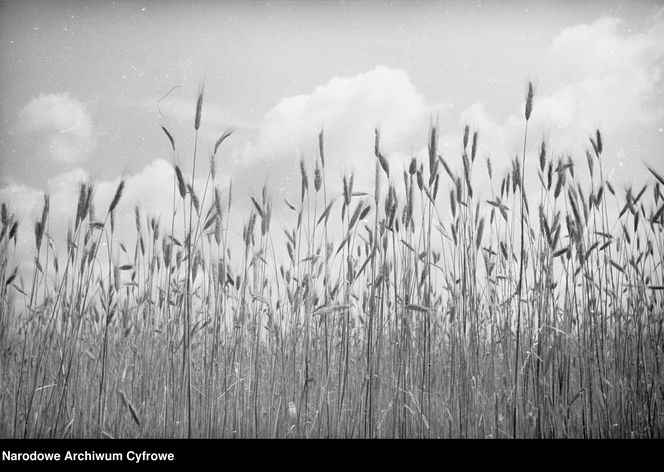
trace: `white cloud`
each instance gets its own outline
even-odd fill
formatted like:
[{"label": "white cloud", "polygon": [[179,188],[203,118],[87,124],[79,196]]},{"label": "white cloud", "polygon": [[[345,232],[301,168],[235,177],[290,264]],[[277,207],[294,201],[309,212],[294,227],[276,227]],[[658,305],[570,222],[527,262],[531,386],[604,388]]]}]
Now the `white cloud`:
[{"label": "white cloud", "polygon": [[285,98],[266,114],[258,146],[261,150],[277,152],[291,151],[314,139],[320,129],[324,127],[329,137],[345,151],[368,151],[372,150],[373,128],[379,126],[386,140],[386,145],[410,135],[419,119],[428,112],[424,97],[418,94],[405,71],[380,66],[366,73],[348,78],[333,78],[326,85],[317,87],[312,94]]},{"label": "white cloud", "polygon": [[42,94],[28,102],[19,113],[19,125],[24,131],[37,136],[41,146],[41,152],[49,156],[58,163],[69,164],[79,163],[87,159],[95,148],[97,139],[91,117],[87,110],[86,106],[66,93],[59,94]]},{"label": "white cloud", "polygon": [[603,18],[590,25],[579,25],[562,31],[555,40],[546,57],[547,64],[542,76],[552,78],[562,75],[565,85],[537,100],[537,113],[533,113],[534,125],[539,128],[549,127],[560,132],[566,146],[581,142],[587,142],[587,135],[598,127],[610,132],[624,126],[633,127],[640,126],[662,118],[662,105],[653,107],[654,94],[661,85],[664,53],[661,46],[664,37],[659,30],[653,29],[643,34],[626,35],[621,30],[621,20]]},{"label": "white cloud", "polygon": [[[297,175],[297,163],[302,153],[311,163],[318,153],[317,136],[322,128],[325,133],[326,168],[329,177],[336,180],[342,173],[355,172],[370,179],[375,160],[373,153],[374,145],[374,128],[380,128],[382,146],[387,154],[402,148],[409,149],[415,143],[418,149],[424,140],[424,134],[431,110],[423,96],[419,94],[405,71],[377,65],[373,70],[350,77],[335,77],[309,94],[284,98],[265,115],[257,142],[234,154],[235,163],[256,177],[257,171],[263,178],[270,174],[269,182]],[[413,141],[415,133],[419,139]]]},{"label": "white cloud", "polygon": [[[351,77],[337,77],[307,94],[284,98],[265,115],[257,140],[233,154],[239,179],[260,186],[265,179],[283,193],[299,186],[298,161],[303,154],[310,164],[317,155],[317,132],[324,127],[328,178],[335,182],[344,173],[355,171],[360,181],[370,185],[373,166],[373,130],[377,125],[381,130],[382,146],[398,173],[400,165],[413,154],[422,155],[428,122],[439,110],[447,116],[451,110],[444,103],[434,107],[418,92],[405,71],[379,66],[370,71]],[[660,128],[664,112],[656,97],[662,83],[662,28],[656,27],[639,34],[624,31],[621,20],[602,18],[593,23],[574,26],[559,32],[544,55],[542,66],[535,74],[537,86],[534,111],[529,124],[529,154],[537,154],[540,139],[545,136],[553,154],[568,153],[578,162],[583,163],[589,135],[599,128],[605,135],[605,168],[608,173],[620,166],[621,157],[631,152],[632,138],[639,129]],[[461,154],[461,133],[465,123],[480,131],[478,155],[483,164],[485,157],[492,157],[496,175],[516,154],[521,155],[524,128],[523,103],[515,104],[513,113],[502,116],[492,112],[482,103],[474,103],[459,114],[457,130],[441,130],[440,146],[442,154],[454,159]],[[477,183],[484,188],[485,180]]]},{"label": "white cloud", "polygon": [[[35,244],[32,229],[35,221],[40,218],[43,206],[43,197],[46,192],[50,197],[50,211],[48,232],[60,250],[64,247],[68,227],[75,219],[80,183],[90,181],[91,176],[81,168],[76,168],[49,179],[46,191],[23,185],[9,185],[0,189],[0,201],[6,204],[10,212],[16,215],[20,222],[19,241],[17,252],[18,258],[26,263],[33,259]],[[144,167],[140,172],[126,177],[123,195],[116,209],[115,228],[116,238],[127,242],[135,241],[134,207],[139,206],[143,219],[147,216],[154,217],[161,223],[161,234],[170,233],[173,202],[173,184],[174,172],[172,164],[162,159],[156,159]],[[120,182],[120,177],[110,180],[94,180],[94,199],[95,217],[97,221],[103,221]],[[182,238],[182,202],[177,194],[177,212],[174,229],[178,238]],[[200,201],[203,197],[204,181],[197,178],[195,186]],[[205,212],[211,203],[212,189],[211,183],[205,201]],[[188,182],[191,176],[185,178]]]},{"label": "white cloud", "polygon": [[617,74],[625,75],[634,72],[635,67],[639,70],[645,61],[651,61],[662,55],[661,45],[654,42],[657,31],[652,29],[644,34],[622,34],[621,29],[624,23],[618,18],[602,17],[592,24],[581,24],[564,29],[553,41],[546,58],[549,67],[547,72],[551,74],[551,79],[570,78],[574,81],[578,78],[591,79],[601,79]]},{"label": "white cloud", "polygon": [[[622,30],[622,23],[619,19],[602,18],[591,24],[583,24],[565,29],[555,38],[545,56],[544,65],[537,75],[541,90],[536,89],[533,111],[529,125],[529,154],[536,154],[540,139],[544,136],[548,139],[549,149],[555,153],[569,153],[577,162],[585,163],[584,152],[589,145],[588,137],[600,128],[605,138],[604,164],[607,172],[620,167],[626,154],[631,156],[634,165],[629,174],[630,178],[646,170],[639,167],[639,158],[650,157],[632,148],[631,136],[660,128],[664,119],[664,108],[655,96],[661,94],[664,51],[661,46],[664,36],[661,28],[655,27],[641,34],[630,34]],[[460,124],[468,123],[479,127],[483,140],[484,149],[507,165],[515,154],[521,155],[524,129],[523,101],[505,120],[491,114],[481,104],[475,103],[461,114]],[[648,149],[647,139],[640,151]]]},{"label": "white cloud", "polygon": [[[303,152],[310,169],[317,154],[317,133],[325,128],[326,167],[328,184],[338,191],[342,173],[357,171],[356,189],[372,185],[374,128],[380,127],[383,148],[394,165],[392,180],[400,186],[399,164],[407,162],[413,153],[423,158],[429,119],[444,108],[451,112],[445,103],[432,105],[418,92],[405,71],[379,66],[372,70],[352,77],[337,77],[307,94],[282,99],[264,116],[256,142],[235,153],[233,175],[238,203],[247,200],[247,193],[257,193],[265,180],[279,203],[289,192],[299,194],[299,171],[297,162]],[[655,28],[638,35],[622,31],[620,20],[601,19],[590,25],[578,25],[564,30],[554,40],[537,75],[539,84],[529,130],[529,156],[537,154],[538,141],[543,134],[549,137],[549,149],[556,153],[568,152],[584,166],[583,151],[588,144],[588,137],[599,126],[605,134],[605,171],[610,173],[630,151],[629,142],[635,128],[662,128],[664,113],[660,102],[652,98],[662,90],[662,30]],[[457,130],[441,130],[440,149],[453,167],[459,168],[462,126],[466,124],[479,129],[480,136],[477,167],[484,166],[484,157],[490,155],[494,160],[494,175],[499,175],[501,163],[506,166],[515,154],[521,154],[524,127],[523,104],[515,104],[513,113],[504,117],[490,111],[484,103],[473,103],[460,113]],[[26,130],[44,133],[51,144],[53,135],[65,130],[65,155],[86,155],[74,148],[94,148],[93,126],[84,106],[66,94],[39,96],[22,110],[21,122]],[[170,227],[173,169],[166,160],[155,160],[138,173],[128,177],[126,191],[118,209],[118,232],[130,238],[133,227],[133,207],[139,205],[143,212],[161,216],[162,228]],[[52,235],[61,241],[65,237],[67,220],[74,217],[78,182],[87,178],[86,171],[76,169],[50,179]],[[23,186],[0,188],[0,198],[31,220],[38,218],[42,203],[42,192]],[[228,113],[211,102],[205,102],[202,122],[213,138],[232,121]],[[162,103],[162,110],[169,118],[193,124],[195,101],[172,98]],[[120,180],[116,179],[97,182],[96,204],[99,217],[105,211]],[[486,170],[482,167],[474,175],[477,192],[488,191],[485,182]],[[53,156],[65,162],[61,147],[53,146]],[[23,227],[22,232],[32,245],[31,232]],[[528,170],[534,174],[535,165],[529,164]]]},{"label": "white cloud", "polygon": [[[144,212],[155,216],[165,222],[170,215],[173,199],[173,181],[174,173],[173,166],[168,162],[162,159],[156,159],[138,173],[128,177],[126,181],[126,190],[118,208],[118,221],[122,219],[128,219],[133,222],[132,216],[134,207],[139,206]],[[100,183],[100,189],[105,185],[105,204],[109,206],[120,179],[114,180],[116,181]]]},{"label": "white cloud", "polygon": [[21,221],[27,216],[36,218],[39,211],[40,211],[39,204],[43,196],[43,192],[28,186],[22,185],[12,184],[0,189],[0,201],[6,204],[9,210],[18,216]]},{"label": "white cloud", "polygon": [[[18,251],[26,261],[30,260],[35,247],[32,229],[33,223],[41,217],[44,193],[50,195],[50,212],[48,232],[60,248],[66,240],[67,228],[75,218],[80,183],[92,181],[95,185],[94,198],[95,218],[102,222],[122,177],[106,180],[97,180],[82,168],[75,168],[49,178],[44,191],[30,186],[13,184],[0,188],[0,201],[6,204],[9,210],[16,215],[20,222],[19,243]],[[174,172],[172,164],[162,159],[155,159],[135,174],[125,176],[125,190],[116,211],[116,234],[120,239],[131,240],[134,234],[134,208],[138,205],[142,214],[153,216],[162,221],[162,228],[170,230],[170,225],[173,200],[173,184]],[[197,192],[201,192],[205,183],[196,179]],[[182,221],[179,216],[174,223],[177,229],[181,228]],[[180,199],[178,194],[178,215],[181,215]],[[210,192],[206,200],[209,204]],[[185,178],[188,182],[190,176]]]}]

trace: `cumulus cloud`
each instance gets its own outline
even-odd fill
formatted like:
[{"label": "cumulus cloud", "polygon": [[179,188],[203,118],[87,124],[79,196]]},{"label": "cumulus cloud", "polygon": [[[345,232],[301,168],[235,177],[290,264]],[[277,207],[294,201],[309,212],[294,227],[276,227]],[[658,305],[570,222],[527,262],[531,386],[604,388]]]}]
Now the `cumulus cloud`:
[{"label": "cumulus cloud", "polygon": [[85,105],[66,93],[59,94],[42,94],[32,100],[23,107],[19,114],[19,125],[24,131],[37,138],[40,142],[42,152],[57,162],[64,164],[72,164],[84,161],[95,148],[97,139],[91,117]]},{"label": "cumulus cloud", "polygon": [[372,70],[352,77],[336,77],[315,89],[309,94],[284,98],[265,115],[256,143],[248,145],[234,155],[235,164],[240,167],[239,172],[260,179],[269,177],[270,182],[278,182],[285,190],[290,179],[297,175],[298,161],[303,154],[311,163],[318,154],[317,135],[322,128],[325,134],[326,170],[329,177],[336,180],[344,173],[356,172],[359,178],[371,177],[374,164],[374,130],[377,126],[381,132],[382,145],[386,153],[413,147],[419,148],[424,140],[424,134],[432,109],[418,92],[405,71],[379,66]]},{"label": "cumulus cloud", "polygon": [[346,78],[335,77],[325,85],[317,87],[311,94],[285,98],[267,113],[260,135],[257,151],[288,152],[301,147],[312,140],[323,126],[334,144],[340,147],[339,151],[371,151],[374,127],[379,126],[387,140],[386,145],[412,134],[413,128],[428,110],[424,98],[419,95],[406,72],[379,66],[369,72]]},{"label": "cumulus cloud", "polygon": [[614,131],[624,126],[634,127],[641,126],[662,118],[663,106],[654,106],[654,95],[662,84],[662,68],[664,64],[664,52],[661,47],[664,36],[659,28],[652,29],[643,34],[626,34],[619,19],[603,18],[590,25],[583,24],[563,30],[555,39],[546,57],[547,61],[543,76],[555,79],[558,75],[560,81],[567,84],[554,91],[539,98],[535,124],[542,128],[549,126],[554,129],[561,130],[568,140],[565,145],[581,140],[596,127]]},{"label": "cumulus cloud", "polygon": [[[87,171],[77,168],[57,175],[50,179],[45,190],[23,185],[9,185],[0,189],[0,199],[20,221],[19,242],[17,249],[17,258],[27,264],[34,255],[34,238],[31,226],[41,217],[44,193],[50,195],[50,212],[48,233],[54,240],[56,247],[62,249],[66,240],[67,228],[75,218],[80,183],[90,181],[94,182],[94,203],[96,219],[102,222],[120,181],[120,177],[108,180],[95,180]],[[163,159],[156,159],[147,165],[137,173],[126,177],[125,190],[116,211],[116,237],[129,242],[135,239],[134,209],[137,205],[144,216],[153,216],[161,222],[162,234],[170,229],[173,200],[173,166]],[[175,221],[175,231],[181,231],[182,220],[178,217]],[[197,179],[196,186],[201,191],[204,183]],[[182,212],[178,197],[178,215]]]},{"label": "cumulus cloud", "polygon": [[[664,110],[656,96],[661,95],[664,52],[661,47],[664,36],[659,26],[638,34],[627,31],[620,19],[601,18],[592,23],[576,25],[562,30],[553,40],[538,71],[533,71],[536,84],[535,107],[529,125],[529,154],[537,153],[540,138],[547,139],[551,152],[570,154],[577,162],[582,162],[589,136],[599,127],[605,135],[605,170],[614,172],[629,158],[634,164],[633,175],[639,174],[638,164],[646,152],[633,148],[633,137],[640,133],[656,132],[663,124]],[[422,156],[426,141],[424,134],[430,119],[440,112],[447,114],[451,111],[443,105],[433,106],[418,92],[405,71],[379,66],[372,70],[352,77],[336,77],[307,94],[283,98],[264,117],[257,141],[234,153],[234,159],[241,181],[262,185],[261,179],[275,183],[282,194],[299,183],[297,162],[303,154],[310,163],[317,154],[317,132],[324,127],[329,178],[336,179],[342,174],[354,171],[370,185],[373,166],[373,128],[379,127],[385,152],[397,168],[414,154]],[[458,130],[441,130],[440,144],[442,153],[453,158],[460,155],[461,131],[465,123],[480,131],[479,157],[492,157],[495,168],[506,167],[515,155],[520,155],[523,143],[525,90],[524,101],[514,106],[513,112],[502,116],[490,111],[484,103],[473,103],[458,114]],[[644,143],[654,141],[645,136]]]},{"label": "cumulus cloud", "polygon": [[[604,163],[609,172],[623,166],[628,158],[634,165],[631,175],[640,173],[639,158],[647,158],[642,151],[648,147],[634,149],[628,136],[657,131],[664,121],[664,109],[657,97],[662,87],[662,68],[664,64],[664,52],[661,47],[664,36],[661,28],[655,27],[641,34],[630,34],[624,30],[621,19],[602,18],[591,24],[583,24],[564,29],[555,38],[546,54],[543,67],[536,75],[541,78],[536,81],[541,88],[536,91],[534,110],[529,125],[530,151],[534,152],[540,138],[544,136],[549,142],[549,148],[572,156],[575,160],[582,162],[585,149],[589,146],[588,136],[600,128],[605,136]],[[521,153],[524,129],[523,102],[503,121],[488,112],[482,104],[476,103],[462,112],[460,122],[476,125],[483,131],[485,151],[508,158]]]},{"label": "cumulus cloud", "polygon": [[603,17],[591,24],[581,24],[564,29],[554,40],[547,54],[548,71],[551,79],[564,80],[568,77],[587,79],[603,79],[617,74],[626,75],[633,72],[640,72],[644,63],[655,62],[662,57],[661,46],[656,40],[661,34],[657,27],[643,34],[623,34],[623,21],[617,18]]},{"label": "cumulus cloud", "polygon": [[[326,169],[328,183],[338,190],[342,173],[356,172],[356,189],[369,190],[372,184],[374,127],[381,129],[382,145],[393,167],[393,181],[399,181],[399,165],[407,162],[412,155],[425,156],[426,130],[430,121],[445,105],[431,105],[417,90],[405,71],[379,66],[372,70],[350,77],[336,77],[307,94],[282,99],[264,116],[256,140],[235,152],[231,162],[222,162],[220,168],[234,176],[238,204],[247,203],[246,193],[257,193],[265,180],[276,200],[299,194],[299,159],[304,154],[310,170],[317,155],[317,134],[322,127],[325,131]],[[620,168],[621,161],[631,152],[635,168],[657,141],[651,138],[664,123],[663,102],[655,99],[662,89],[662,30],[658,27],[637,35],[626,32],[618,19],[601,19],[593,23],[575,26],[559,32],[545,55],[543,67],[534,74],[539,78],[534,109],[529,127],[529,155],[536,155],[539,138],[547,135],[551,151],[568,153],[581,164],[588,137],[597,127],[604,131],[604,158],[606,172]],[[523,103],[516,104],[511,114],[500,116],[478,101],[458,114],[458,130],[441,130],[440,149],[452,167],[459,167],[462,127],[467,124],[480,130],[479,160],[492,156],[495,175],[516,154],[520,155],[524,131]],[[64,147],[68,156],[81,156],[94,147],[93,127],[86,108],[67,94],[39,96],[22,110],[21,122],[26,130],[43,133],[48,144],[53,144],[54,135],[66,135],[65,146],[52,146],[54,158],[67,161],[58,151]],[[118,210],[119,231],[131,236],[134,206],[139,205],[145,213],[161,216],[163,225],[170,221],[173,171],[170,162],[155,159],[138,173],[128,177],[126,191]],[[89,176],[82,169],[76,169],[51,178],[47,190],[51,195],[52,234],[62,238],[66,232],[66,221],[75,214],[77,184]],[[0,190],[0,199],[9,203],[30,219],[36,219],[41,209],[43,192],[32,188],[14,185]],[[203,125],[208,124],[214,139],[232,120],[222,108],[206,102],[204,106]],[[173,98],[162,104],[169,118],[193,122],[194,101]],[[96,203],[100,214],[106,209],[119,182],[119,178],[97,182]],[[638,128],[647,133],[642,154],[629,145]],[[488,191],[485,170],[473,174],[478,194]],[[275,206],[275,221],[280,218],[278,202]],[[536,179],[534,165],[530,165],[531,178]]]}]

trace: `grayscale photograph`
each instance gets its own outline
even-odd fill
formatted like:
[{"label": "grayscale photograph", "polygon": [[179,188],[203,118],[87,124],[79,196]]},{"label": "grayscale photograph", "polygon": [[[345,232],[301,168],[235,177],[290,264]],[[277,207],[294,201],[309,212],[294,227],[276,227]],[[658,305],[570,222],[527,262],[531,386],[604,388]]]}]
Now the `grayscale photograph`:
[{"label": "grayscale photograph", "polygon": [[[3,462],[48,461],[169,462],[165,448],[104,449],[120,440],[211,439],[661,439],[664,433],[664,5],[660,0],[550,1],[357,0],[155,1],[0,0],[0,446]],[[30,440],[101,440],[53,456]]]}]

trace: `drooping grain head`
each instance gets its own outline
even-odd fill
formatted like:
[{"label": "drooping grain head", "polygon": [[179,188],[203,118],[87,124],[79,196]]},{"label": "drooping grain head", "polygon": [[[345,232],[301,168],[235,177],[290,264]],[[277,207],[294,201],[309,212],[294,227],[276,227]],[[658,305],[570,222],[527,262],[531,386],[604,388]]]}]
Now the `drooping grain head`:
[{"label": "drooping grain head", "polygon": [[592,157],[588,151],[586,149],[586,155],[587,163],[591,177],[592,179],[594,172],[594,166]]},{"label": "drooping grain head", "polygon": [[200,214],[200,207],[199,200],[192,185],[188,184],[187,185],[187,189],[191,199],[192,203],[197,214]]},{"label": "drooping grain head", "polygon": [[109,213],[113,213],[113,212],[117,206],[121,198],[125,185],[125,181],[123,180],[122,179],[119,185],[116,190],[114,197],[109,207],[108,212]]},{"label": "drooping grain head", "polygon": [[175,151],[175,143],[174,139],[172,135],[165,126],[161,126],[162,129],[166,135],[170,142],[172,147],[172,150]]},{"label": "drooping grain head", "polygon": [[186,194],[186,187],[181,169],[180,168],[176,163],[174,166],[178,187],[179,193],[182,199],[184,199]]},{"label": "drooping grain head", "polygon": [[216,157],[216,154],[220,145],[230,136],[231,136],[235,129],[231,128],[227,128],[218,139],[215,144],[214,149],[214,153],[213,153]]}]

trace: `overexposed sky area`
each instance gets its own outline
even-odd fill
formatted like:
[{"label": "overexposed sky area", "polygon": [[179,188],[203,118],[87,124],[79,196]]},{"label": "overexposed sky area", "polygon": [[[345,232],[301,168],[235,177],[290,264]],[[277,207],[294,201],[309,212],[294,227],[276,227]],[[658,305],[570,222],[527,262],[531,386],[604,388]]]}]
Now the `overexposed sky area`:
[{"label": "overexposed sky area", "polygon": [[492,159],[494,168],[506,167],[520,148],[523,137],[523,107],[528,79],[537,85],[530,130],[529,158],[536,161],[540,140],[545,137],[552,155],[568,154],[584,168],[588,137],[599,127],[604,135],[605,168],[618,187],[647,181],[646,163],[664,172],[664,3],[660,1],[253,1],[249,2],[183,1],[5,1],[0,1],[0,199],[23,218],[36,219],[41,210],[43,191],[51,195],[51,234],[64,240],[67,219],[75,217],[77,183],[89,177],[96,181],[98,205],[107,206],[123,174],[129,183],[119,211],[129,215],[137,204],[149,212],[168,216],[172,197],[172,152],[160,125],[168,126],[176,139],[178,162],[190,173],[196,93],[201,82],[205,83],[198,176],[206,176],[209,149],[228,126],[236,132],[222,144],[217,163],[220,182],[234,181],[239,205],[249,205],[247,195],[268,183],[278,214],[285,198],[299,193],[298,161],[302,156],[313,166],[317,153],[317,131],[325,128],[329,185],[338,188],[343,173],[355,172],[359,183],[372,181],[374,127],[381,129],[384,150],[396,170],[425,150],[427,127],[432,119],[439,121],[441,154],[459,169],[463,125],[479,130],[479,157]]}]

